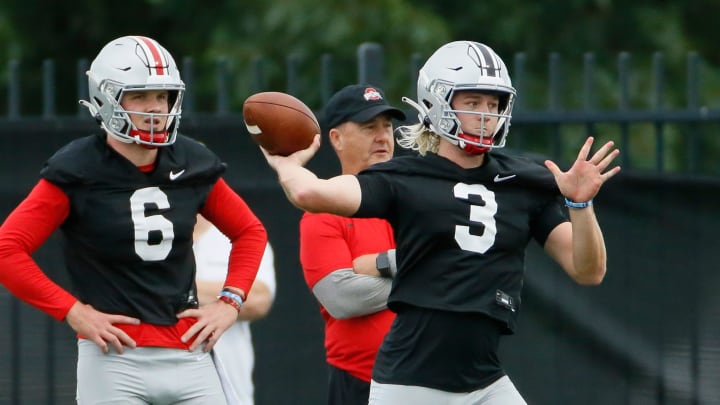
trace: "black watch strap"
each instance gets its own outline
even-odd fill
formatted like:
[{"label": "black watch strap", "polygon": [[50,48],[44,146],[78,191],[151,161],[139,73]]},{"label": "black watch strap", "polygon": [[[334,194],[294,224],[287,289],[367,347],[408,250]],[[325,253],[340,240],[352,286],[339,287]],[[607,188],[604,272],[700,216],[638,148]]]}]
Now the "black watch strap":
[{"label": "black watch strap", "polygon": [[376,258],[376,267],[381,276],[387,278],[392,278],[390,261],[389,260],[387,251],[383,251],[385,252],[380,252]]}]

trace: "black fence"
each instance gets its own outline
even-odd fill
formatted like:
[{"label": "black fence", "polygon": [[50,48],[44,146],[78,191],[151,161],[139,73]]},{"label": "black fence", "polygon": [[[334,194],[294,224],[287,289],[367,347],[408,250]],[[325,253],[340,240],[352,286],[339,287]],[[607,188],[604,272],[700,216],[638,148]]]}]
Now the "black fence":
[{"label": "black fence", "polygon": [[[720,182],[716,150],[711,145],[720,120],[719,111],[691,105],[673,110],[654,108],[641,111],[628,109],[598,110],[591,108],[570,111],[550,105],[546,111],[532,111],[519,103],[508,143],[512,148],[552,157],[567,164],[589,133],[617,141],[623,149],[623,171],[603,188],[595,206],[608,248],[608,275],[601,287],[577,287],[536,245],[529,249],[519,333],[504,340],[501,356],[508,372],[530,404],[720,404],[720,305],[718,301],[717,230],[720,224],[716,201],[720,198]],[[316,303],[305,284],[298,259],[298,223],[301,213],[287,202],[271,171],[246,132],[240,115],[229,110],[199,112],[186,106],[181,131],[204,142],[228,163],[227,182],[243,196],[265,224],[276,251],[278,282],[277,300],[269,316],[252,324],[256,353],[256,395],[258,404],[321,404],[324,400],[326,380],[322,323]],[[0,288],[0,404],[72,404],[75,393],[76,340],[70,328],[25,305]],[[78,116],[55,116],[50,101],[43,116],[24,116],[17,110],[0,119],[0,215],[3,219],[34,185],[43,161],[68,141],[98,129],[85,112]],[[61,286],[67,283],[55,234],[33,257]],[[321,176],[330,176],[340,169],[328,145],[324,145],[309,166]],[[359,51],[360,81],[378,81],[372,60],[379,55],[373,45]],[[522,55],[514,59],[515,84],[523,92]],[[679,144],[665,142],[673,131],[687,136]],[[687,68],[690,73],[699,59],[691,55]],[[185,79],[192,88],[192,77],[186,73]]]},{"label": "black fence", "polygon": [[[613,61],[603,57],[602,64],[593,52],[585,52],[581,61],[565,60],[558,52],[547,55],[547,66],[539,66],[535,60],[531,71],[526,53],[518,53],[507,60],[518,95],[513,116],[513,147],[570,161],[578,146],[578,140],[588,135],[614,140],[621,150],[620,162],[625,168],[644,171],[720,176],[720,143],[716,135],[720,128],[720,88],[712,86],[702,59],[696,52],[688,52],[685,63],[669,62],[661,51],[634,62],[631,53],[621,52]],[[212,66],[204,65],[200,72],[195,60],[187,57],[180,61],[183,78],[187,86],[184,103],[184,119],[202,116],[202,119],[240,118],[238,102],[255,92],[271,90],[288,92],[304,100],[320,100],[309,105],[318,112],[338,86],[334,81],[338,71],[347,70],[348,66],[337,66],[331,54],[318,56],[316,78],[311,86],[303,82],[302,69],[309,63],[293,55],[288,56],[281,67],[285,72],[285,83],[269,88],[267,72],[271,62],[258,57],[250,61],[246,77],[236,78],[228,58],[217,58]],[[75,101],[87,98],[87,79],[85,74],[90,62],[84,59],[76,62],[74,80],[76,93],[74,97],[55,94],[59,82],[55,60],[47,59],[42,64],[40,94],[25,95],[41,100],[30,113],[23,113],[23,84],[35,79],[21,61],[11,60],[7,66],[6,116],[0,115],[0,126],[32,125],[39,120],[45,126],[63,125],[69,114],[58,115],[57,110],[70,111],[66,105],[75,103],[76,116],[83,121],[88,112]],[[357,49],[357,80],[383,86],[387,83],[384,51],[378,43],[363,43]],[[411,55],[406,66],[408,74],[397,87],[400,94],[390,94],[392,103],[400,104],[400,95],[414,96],[417,73],[425,58],[416,53]],[[208,80],[214,83],[210,102],[197,103],[199,87],[206,88]],[[248,94],[233,94],[237,80],[248,84]]]}]

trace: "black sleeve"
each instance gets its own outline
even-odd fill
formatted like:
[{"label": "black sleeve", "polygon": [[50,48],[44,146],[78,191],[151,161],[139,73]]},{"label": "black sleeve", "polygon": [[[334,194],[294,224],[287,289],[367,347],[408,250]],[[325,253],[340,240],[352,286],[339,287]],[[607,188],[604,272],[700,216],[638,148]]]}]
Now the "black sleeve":
[{"label": "black sleeve", "polygon": [[536,208],[532,214],[530,227],[533,238],[543,247],[550,233],[560,224],[569,220],[558,196],[550,195],[540,199],[541,203]]},{"label": "black sleeve", "polygon": [[357,175],[361,190],[361,203],[359,209],[353,216],[360,218],[388,218],[389,214],[393,211],[395,203],[395,188],[388,175],[378,172],[364,172]]}]

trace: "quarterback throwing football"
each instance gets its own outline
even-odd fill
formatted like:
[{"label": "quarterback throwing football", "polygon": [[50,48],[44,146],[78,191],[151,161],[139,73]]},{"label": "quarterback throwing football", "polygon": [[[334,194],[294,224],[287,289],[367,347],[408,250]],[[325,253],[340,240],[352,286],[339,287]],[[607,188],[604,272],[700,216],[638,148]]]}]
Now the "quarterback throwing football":
[{"label": "quarterback throwing football", "polygon": [[516,93],[503,60],[488,46],[477,42],[459,41],[443,45],[426,62],[418,74],[417,101],[405,100],[418,110],[419,124],[402,127],[399,145],[420,152],[415,156],[403,156],[373,166],[358,174],[319,179],[303,166],[319,149],[319,136],[310,147],[287,157],[265,155],[290,201],[302,210],[347,216],[385,218],[393,227],[397,245],[396,256],[398,269],[387,305],[397,316],[379,351],[372,374],[370,404],[522,404],[526,403],[505,373],[497,356],[500,336],[514,331],[519,309],[526,246],[532,238],[578,283],[588,285],[600,284],[606,272],[606,253],[602,234],[591,204],[603,183],[620,171],[619,167],[608,168],[618,153],[610,141],[591,154],[593,139],[588,137],[572,166],[564,172],[552,161],[541,163],[499,151],[506,143]]}]

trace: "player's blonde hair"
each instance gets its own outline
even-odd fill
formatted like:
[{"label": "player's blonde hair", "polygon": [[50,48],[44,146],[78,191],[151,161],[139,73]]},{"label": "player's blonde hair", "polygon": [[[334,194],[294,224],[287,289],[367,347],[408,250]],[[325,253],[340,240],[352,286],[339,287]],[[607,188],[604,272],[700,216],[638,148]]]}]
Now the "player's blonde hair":
[{"label": "player's blonde hair", "polygon": [[397,142],[401,147],[419,152],[423,156],[428,152],[437,153],[440,142],[440,137],[436,134],[428,129],[424,124],[420,123],[418,124],[401,126],[397,129],[400,135]]}]

